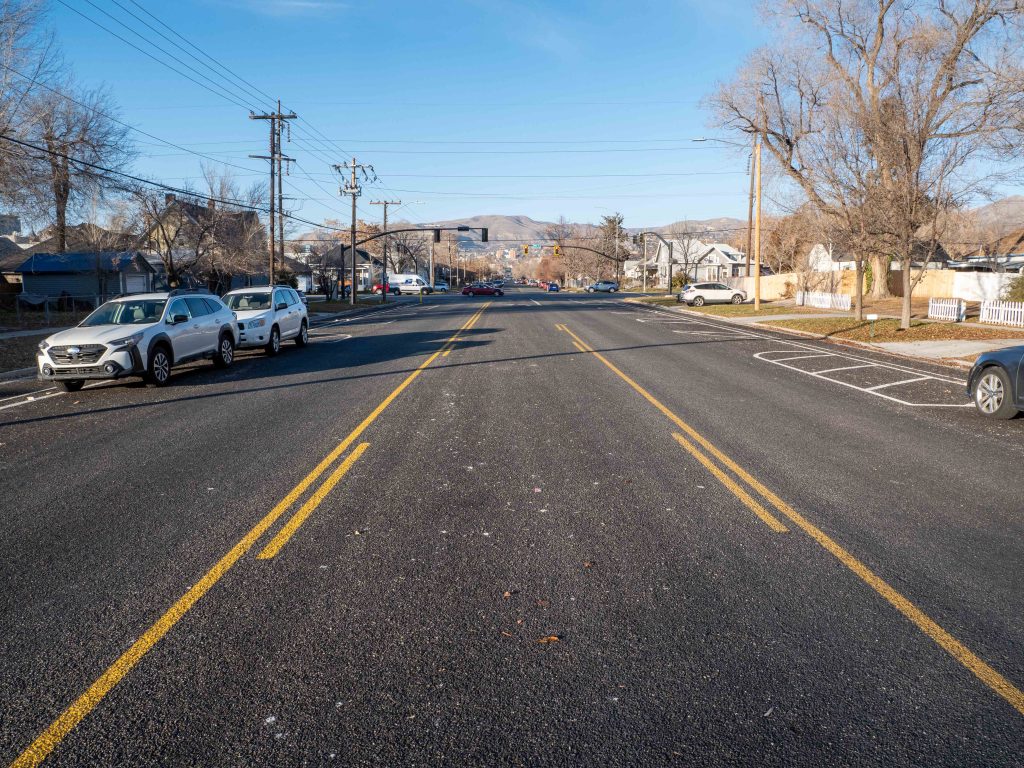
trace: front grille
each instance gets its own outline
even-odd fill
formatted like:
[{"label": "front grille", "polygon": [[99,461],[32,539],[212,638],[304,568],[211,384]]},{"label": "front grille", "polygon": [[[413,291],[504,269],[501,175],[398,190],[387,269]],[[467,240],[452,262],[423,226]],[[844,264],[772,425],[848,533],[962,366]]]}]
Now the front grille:
[{"label": "front grille", "polygon": [[92,366],[90,367],[63,367],[55,370],[55,372],[62,375],[75,374],[82,375],[86,375],[98,373],[105,373],[101,366]]},{"label": "front grille", "polygon": [[[99,344],[86,344],[84,345],[67,345],[50,347],[47,351],[53,361],[60,364],[95,363],[100,359],[106,350],[106,346]],[[78,350],[72,353],[72,349]]]}]

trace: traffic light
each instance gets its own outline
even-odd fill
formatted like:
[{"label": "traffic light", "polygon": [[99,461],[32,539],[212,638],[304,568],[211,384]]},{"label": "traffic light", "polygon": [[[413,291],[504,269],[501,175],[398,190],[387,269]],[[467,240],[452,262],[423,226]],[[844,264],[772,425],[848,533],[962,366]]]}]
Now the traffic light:
[{"label": "traffic light", "polygon": [[553,246],[553,254],[556,258],[560,256],[560,246],[556,244],[556,245]]},{"label": "traffic light", "polygon": [[441,229],[433,229],[433,239],[434,243],[441,243]]},{"label": "traffic light", "polygon": [[484,227],[485,228],[481,228],[481,242],[488,242],[489,238],[489,232],[488,228]]},{"label": "traffic light", "polygon": [[528,257],[529,255],[530,246],[524,244],[522,247],[522,252],[524,257]]}]

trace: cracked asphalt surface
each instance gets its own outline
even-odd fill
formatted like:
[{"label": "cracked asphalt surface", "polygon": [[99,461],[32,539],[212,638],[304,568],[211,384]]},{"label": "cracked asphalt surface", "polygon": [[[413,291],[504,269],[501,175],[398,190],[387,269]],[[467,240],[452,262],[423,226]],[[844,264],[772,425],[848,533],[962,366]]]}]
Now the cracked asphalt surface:
[{"label": "cracked asphalt surface", "polygon": [[[844,366],[814,356],[791,362],[799,371],[756,356],[788,348],[786,336],[624,303],[618,297],[512,291],[488,302],[456,295],[338,322],[315,331],[312,345],[276,357],[247,352],[225,373],[204,362],[178,371],[164,390],[124,381],[28,402],[24,394],[41,389],[34,381],[0,383],[0,759],[14,762],[343,441],[350,442],[72,726],[45,743],[47,765],[750,765],[750,766],[1022,766],[1024,710],[1014,704],[1024,683],[1024,505],[1015,480],[1024,453],[1024,419],[986,423],[963,405],[963,372],[789,338],[795,356],[840,353],[891,367],[894,378],[921,381],[880,390],[919,406],[886,400],[865,390],[889,382],[878,367],[851,369],[844,385],[805,373]],[[987,679],[945,648],[824,546],[774,509],[729,468],[721,470],[740,491],[781,518],[787,533],[772,532],[733,489],[678,444],[679,427],[590,351],[592,348],[651,396],[873,572],[996,674]],[[330,486],[278,554],[267,560],[256,555],[361,442],[367,450]]]}]

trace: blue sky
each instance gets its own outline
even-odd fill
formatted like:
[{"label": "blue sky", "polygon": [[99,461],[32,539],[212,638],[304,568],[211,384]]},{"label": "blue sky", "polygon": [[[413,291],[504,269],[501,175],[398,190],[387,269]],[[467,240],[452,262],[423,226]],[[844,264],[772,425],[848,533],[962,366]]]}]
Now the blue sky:
[{"label": "blue sky", "polygon": [[[324,0],[184,0],[174,3],[134,0],[65,0],[75,10],[55,1],[51,18],[68,61],[83,85],[107,85],[127,122],[154,135],[237,166],[233,171],[245,182],[266,172],[266,164],[246,156],[267,151],[267,125],[247,118],[247,107],[264,110],[268,105],[236,84],[227,86],[238,105],[185,79],[95,25],[91,18],[163,60],[158,44],[198,69],[200,65],[127,14],[125,8],[174,38],[138,8],[146,9],[198,47],[301,116],[284,151],[299,162],[287,181],[295,213],[315,221],[347,215],[328,165],[353,156],[374,166],[381,181],[366,188],[359,204],[362,218],[379,220],[380,207],[367,205],[371,199],[399,199],[408,204],[396,215],[422,222],[480,214],[521,214],[540,219],[595,221],[611,210],[622,211],[629,226],[658,225],[685,218],[746,217],[745,153],[691,139],[716,134],[699,102],[763,40],[753,2],[718,0],[548,2],[489,0],[365,3]],[[198,180],[201,158],[155,143],[141,144],[137,172],[175,185]],[[141,40],[114,20],[119,19],[145,35]]]}]

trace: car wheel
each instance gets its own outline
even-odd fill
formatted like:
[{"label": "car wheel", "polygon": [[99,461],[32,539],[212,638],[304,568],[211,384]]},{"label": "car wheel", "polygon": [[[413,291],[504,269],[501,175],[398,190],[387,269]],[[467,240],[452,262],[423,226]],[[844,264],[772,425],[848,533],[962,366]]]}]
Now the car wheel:
[{"label": "car wheel", "polygon": [[589,293],[593,293],[595,289],[591,288],[587,288],[587,292]]},{"label": "car wheel", "polygon": [[497,296],[502,296],[504,295],[503,291],[499,290],[495,292]]},{"label": "car wheel", "polygon": [[308,343],[308,327],[307,322],[303,319],[299,333],[296,337],[295,340],[296,345],[300,347],[305,347]]},{"label": "car wheel", "polygon": [[161,344],[156,346],[150,354],[149,361],[145,377],[147,383],[160,387],[164,386],[168,383],[171,369],[171,360],[169,350],[165,345]]},{"label": "car wheel", "polygon": [[279,328],[276,325],[272,327],[268,341],[264,348],[265,353],[271,356],[276,355],[280,351],[281,341]]},{"label": "car wheel", "polygon": [[608,290],[610,291],[608,292],[613,293],[617,291],[617,289],[616,288],[612,288]]},{"label": "car wheel", "polygon": [[701,296],[697,296],[691,301],[691,306],[703,306],[705,302],[704,298]]},{"label": "car wheel", "polygon": [[214,365],[219,368],[225,368],[231,365],[234,359],[234,342],[230,334],[225,333],[220,336],[217,350],[213,358]]},{"label": "car wheel", "polygon": [[731,300],[731,303],[737,305],[742,304],[744,300],[743,296],[740,294],[734,294]]},{"label": "car wheel", "polygon": [[1008,376],[1002,368],[994,366],[984,369],[981,373],[974,389],[974,400],[977,409],[982,416],[994,419],[1008,419],[1016,415],[1017,409],[1013,406],[1011,384]]},{"label": "car wheel", "polygon": [[75,392],[81,390],[85,384],[85,380],[63,380],[58,382],[58,386],[65,392]]},{"label": "car wheel", "polygon": [[393,292],[393,295],[398,296],[402,295],[400,290],[396,288]]}]

